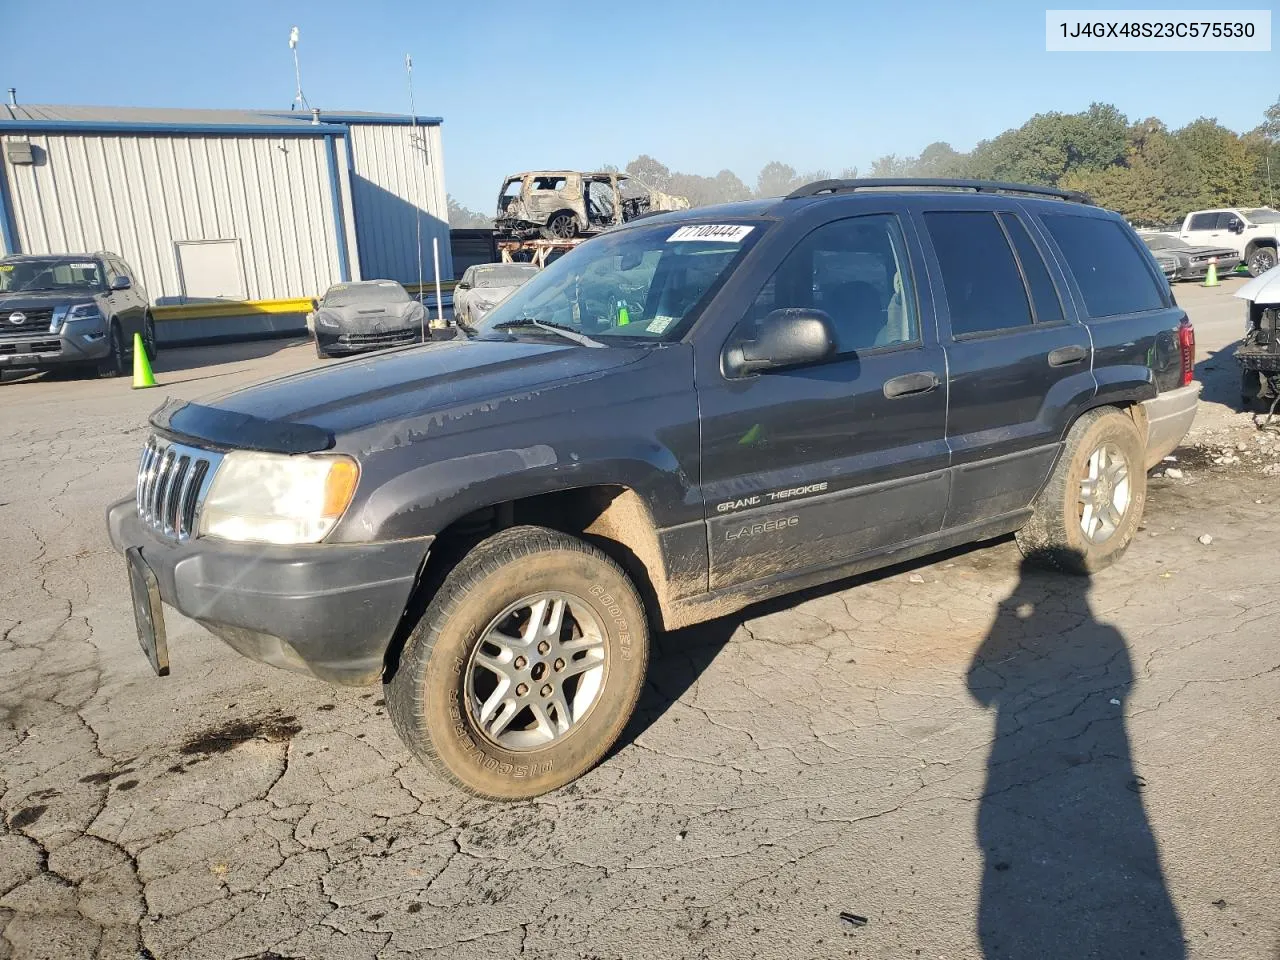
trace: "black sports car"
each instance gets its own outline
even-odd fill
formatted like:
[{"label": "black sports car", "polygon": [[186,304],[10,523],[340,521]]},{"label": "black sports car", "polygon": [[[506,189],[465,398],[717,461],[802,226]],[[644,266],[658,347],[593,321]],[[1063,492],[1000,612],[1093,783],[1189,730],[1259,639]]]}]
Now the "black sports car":
[{"label": "black sports car", "polygon": [[[1207,275],[1210,263],[1216,260],[1218,276],[1222,276],[1235,270],[1243,259],[1238,252],[1226,247],[1192,246],[1180,238],[1164,234],[1142,235],[1142,240],[1155,255],[1167,277],[1171,280],[1201,279]],[[1168,258],[1176,260],[1177,264],[1172,275],[1165,265]]]},{"label": "black sports car", "polygon": [[321,357],[355,353],[431,339],[423,305],[411,297],[398,282],[387,280],[373,280],[337,284],[329,288],[307,320],[314,338],[317,354]]}]

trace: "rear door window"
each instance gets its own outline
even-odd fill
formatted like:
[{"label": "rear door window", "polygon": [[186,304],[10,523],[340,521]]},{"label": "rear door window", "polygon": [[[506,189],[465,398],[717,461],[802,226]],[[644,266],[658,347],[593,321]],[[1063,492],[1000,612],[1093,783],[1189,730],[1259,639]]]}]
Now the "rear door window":
[{"label": "rear door window", "polygon": [[952,335],[957,338],[1030,326],[1032,322],[1031,308],[1019,266],[1004,232],[994,213],[989,211],[935,211],[925,213],[924,218],[941,270],[950,315]]},{"label": "rear door window", "polygon": [[1036,323],[1051,323],[1065,320],[1062,304],[1041,253],[1019,217],[1008,213],[1000,213],[998,217],[1012,243],[1022,268],[1027,287],[1031,295],[1034,317]]},{"label": "rear door window", "polygon": [[1058,245],[1084,299],[1088,315],[1094,319],[1160,309],[1165,306],[1164,298],[1147,258],[1140,250],[1127,227],[1112,219],[1060,214],[1042,216],[1044,224]]}]

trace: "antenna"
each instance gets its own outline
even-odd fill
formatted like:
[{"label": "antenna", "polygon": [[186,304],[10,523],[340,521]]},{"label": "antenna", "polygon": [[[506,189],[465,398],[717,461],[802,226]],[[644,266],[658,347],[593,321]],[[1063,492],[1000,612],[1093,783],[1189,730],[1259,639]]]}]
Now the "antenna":
[{"label": "antenna", "polygon": [[[411,149],[416,149],[418,145],[418,137],[413,78],[413,67],[411,54],[405,54],[405,62],[409,99],[411,123],[411,132],[410,137]],[[417,249],[418,289],[419,302],[422,302],[424,282],[423,269],[422,234],[420,195],[414,200]],[[425,342],[426,336],[424,328],[423,336]]]},{"label": "antenna", "polygon": [[298,26],[293,26],[290,31],[289,42],[289,47],[292,52],[295,70],[296,91],[295,97],[291,106],[291,111],[300,108],[304,110],[311,109],[302,90],[298,52],[299,30]]}]

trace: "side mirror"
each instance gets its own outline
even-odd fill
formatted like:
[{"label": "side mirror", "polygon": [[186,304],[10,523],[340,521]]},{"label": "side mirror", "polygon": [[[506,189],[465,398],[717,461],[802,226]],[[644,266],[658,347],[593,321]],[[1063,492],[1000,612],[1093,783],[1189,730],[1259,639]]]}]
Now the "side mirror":
[{"label": "side mirror", "polygon": [[130,289],[132,285],[130,278],[122,275],[117,275],[111,280],[110,289],[113,291],[121,291]]},{"label": "side mirror", "polygon": [[316,312],[320,309],[320,305],[318,300],[312,298],[311,304],[312,312]]},{"label": "side mirror", "polygon": [[731,377],[822,361],[833,355],[836,351],[834,326],[831,317],[822,310],[802,308],[785,308],[775,310],[768,314],[760,324],[756,339],[735,344],[728,349],[725,358],[725,370]]},{"label": "side mirror", "polygon": [[459,281],[456,285],[455,289],[464,290],[468,290],[472,288],[471,282]]},{"label": "side mirror", "polygon": [[1227,223],[1227,229],[1231,232],[1238,233],[1242,233],[1244,228],[1242,221],[1235,217],[1231,217]]}]

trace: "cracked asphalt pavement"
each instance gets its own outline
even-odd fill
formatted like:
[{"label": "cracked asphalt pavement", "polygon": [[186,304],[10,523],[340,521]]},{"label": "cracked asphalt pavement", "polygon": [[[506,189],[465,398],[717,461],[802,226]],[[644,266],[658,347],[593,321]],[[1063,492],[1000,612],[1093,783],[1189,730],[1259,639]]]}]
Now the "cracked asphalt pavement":
[{"label": "cracked asphalt pavement", "polygon": [[1013,542],[1000,540],[783,600],[656,640],[651,678],[635,721],[608,760],[579,782],[534,802],[499,805],[470,799],[439,784],[396,741],[378,688],[336,689],[246,660],[169,609],[170,678],[154,678],[135,640],[123,562],[105,540],[104,506],[131,490],[146,414],[168,395],[189,397],[317,363],[306,344],[286,341],[169,351],[158,362],[159,391],[130,391],[127,381],[6,380],[0,394],[0,958],[593,958],[597,957],[1280,958],[1280,833],[1275,816],[1280,750],[1279,490],[1255,457],[1212,457],[1224,443],[1260,444],[1246,418],[1226,408],[1235,374],[1223,348],[1238,335],[1242,309],[1221,289],[1177,288],[1198,327],[1207,401],[1179,478],[1153,478],[1145,526],[1123,561],[1091,582],[1022,570]]}]

